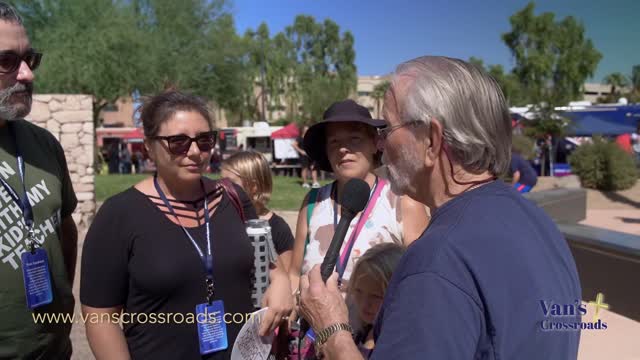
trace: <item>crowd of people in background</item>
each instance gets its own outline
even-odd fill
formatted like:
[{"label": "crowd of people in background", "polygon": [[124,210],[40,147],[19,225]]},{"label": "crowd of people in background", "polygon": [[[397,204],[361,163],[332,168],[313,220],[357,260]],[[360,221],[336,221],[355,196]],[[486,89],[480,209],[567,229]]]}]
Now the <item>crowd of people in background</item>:
[{"label": "crowd of people in background", "polygon": [[639,119],[635,132],[620,135],[616,138],[616,142],[621,149],[635,158],[634,159],[639,168],[640,166],[640,121]]},{"label": "crowd of people in background", "polygon": [[144,155],[144,154],[140,149],[135,149],[132,153],[126,144],[117,143],[113,143],[107,147],[107,151],[102,156],[107,165],[108,174],[136,174],[147,173],[155,171],[155,167],[149,157]]}]

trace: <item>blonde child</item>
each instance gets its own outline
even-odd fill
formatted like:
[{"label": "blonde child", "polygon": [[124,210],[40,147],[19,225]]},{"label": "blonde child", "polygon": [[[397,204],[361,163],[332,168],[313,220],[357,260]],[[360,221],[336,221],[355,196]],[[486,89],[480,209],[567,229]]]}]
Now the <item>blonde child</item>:
[{"label": "blonde child", "polygon": [[267,207],[272,191],[273,184],[270,167],[265,157],[259,153],[250,151],[242,151],[234,154],[222,162],[221,171],[221,176],[227,178],[241,187],[249,196],[260,219],[268,220],[271,229],[273,241],[283,266],[288,269],[290,264],[294,239],[293,235],[289,226],[284,219],[276,214]]},{"label": "blonde child", "polygon": [[404,247],[394,243],[381,243],[367,250],[356,262],[347,290],[347,294],[357,313],[349,315],[355,332],[354,339],[365,359],[374,347],[372,327],[383,301],[385,292],[392,275],[404,252]]}]

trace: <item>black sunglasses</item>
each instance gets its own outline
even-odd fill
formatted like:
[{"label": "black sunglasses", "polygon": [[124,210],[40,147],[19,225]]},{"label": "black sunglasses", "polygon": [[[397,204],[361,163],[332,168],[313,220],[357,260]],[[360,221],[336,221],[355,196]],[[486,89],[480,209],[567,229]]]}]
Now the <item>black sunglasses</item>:
[{"label": "black sunglasses", "polygon": [[23,60],[32,71],[36,70],[40,64],[43,54],[39,53],[32,49],[30,49],[25,53],[21,55],[13,51],[0,51],[0,73],[5,74],[11,73],[15,71],[19,68]]},{"label": "black sunglasses", "polygon": [[158,136],[150,137],[151,139],[162,140],[166,140],[168,145],[169,152],[174,155],[186,155],[191,147],[192,142],[195,142],[201,152],[207,152],[214,148],[217,140],[217,131],[212,131],[208,132],[202,133],[193,138],[183,134],[168,136]]}]

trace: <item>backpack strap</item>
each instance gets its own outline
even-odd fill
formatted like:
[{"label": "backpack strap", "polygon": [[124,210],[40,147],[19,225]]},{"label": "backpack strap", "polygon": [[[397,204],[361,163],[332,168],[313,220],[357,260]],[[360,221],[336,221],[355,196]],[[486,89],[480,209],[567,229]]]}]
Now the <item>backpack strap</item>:
[{"label": "backpack strap", "polygon": [[306,255],[307,247],[310,241],[310,222],[311,218],[316,202],[319,189],[313,187],[308,194],[307,213],[307,234],[304,247],[303,260]]},{"label": "backpack strap", "polygon": [[240,198],[237,192],[233,183],[229,179],[225,178],[222,178],[218,181],[227,193],[233,205],[240,216],[243,224],[246,220],[244,212]]}]

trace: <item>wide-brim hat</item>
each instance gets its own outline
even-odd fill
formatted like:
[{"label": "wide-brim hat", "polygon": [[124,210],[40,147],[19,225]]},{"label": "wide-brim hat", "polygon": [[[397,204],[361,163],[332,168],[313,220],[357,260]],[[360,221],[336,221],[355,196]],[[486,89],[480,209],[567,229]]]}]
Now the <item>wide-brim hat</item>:
[{"label": "wide-brim hat", "polygon": [[307,131],[304,137],[303,142],[304,149],[310,159],[316,162],[318,168],[324,171],[331,172],[333,171],[327,155],[326,146],[326,128],[329,123],[362,123],[375,128],[385,127],[385,123],[383,120],[373,119],[368,109],[349,99],[332,104],[324,113],[322,121],[311,126]]}]

